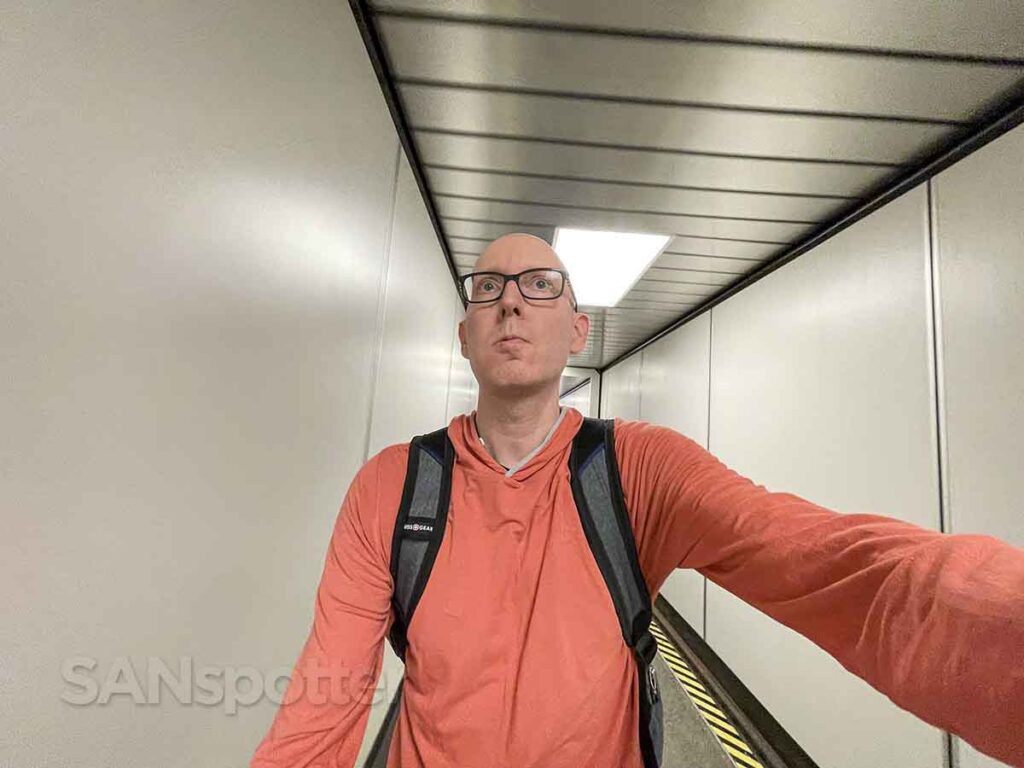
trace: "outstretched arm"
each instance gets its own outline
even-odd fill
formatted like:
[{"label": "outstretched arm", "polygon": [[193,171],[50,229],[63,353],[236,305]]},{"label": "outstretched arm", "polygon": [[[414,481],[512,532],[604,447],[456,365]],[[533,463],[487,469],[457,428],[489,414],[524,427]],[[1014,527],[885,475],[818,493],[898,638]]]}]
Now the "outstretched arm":
[{"label": "outstretched arm", "polygon": [[283,701],[270,728],[251,759],[250,768],[348,768],[354,767],[368,720],[374,687],[382,666],[383,642],[390,624],[391,578],[376,516],[378,461],[375,457],[361,468],[349,489],[336,520],[316,598],[312,628],[296,664]]},{"label": "outstretched arm", "polygon": [[675,567],[692,568],[751,605],[815,642],[849,670],[925,721],[959,735],[980,750],[1012,765],[1024,764],[1024,551],[990,536],[944,534],[880,515],[836,513],[792,494],[772,492],[733,471],[697,443],[666,427],[616,420],[616,450],[645,572],[656,590]]}]

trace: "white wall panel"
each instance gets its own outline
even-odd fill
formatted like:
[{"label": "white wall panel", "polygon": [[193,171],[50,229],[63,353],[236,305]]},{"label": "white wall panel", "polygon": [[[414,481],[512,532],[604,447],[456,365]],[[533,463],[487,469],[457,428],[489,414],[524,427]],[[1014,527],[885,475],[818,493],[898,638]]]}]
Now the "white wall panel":
[{"label": "white wall panel", "polygon": [[590,409],[592,384],[588,380],[580,387],[564,397],[560,398],[561,405],[573,408],[579,411],[585,417],[591,416]]},{"label": "white wall panel", "polygon": [[415,435],[431,431],[446,425],[449,380],[456,325],[456,289],[408,162],[403,152],[400,159],[386,288],[382,343],[374,391],[374,404],[369,455],[393,443],[407,442]]},{"label": "white wall panel", "polygon": [[706,446],[708,437],[708,409],[711,314],[707,312],[644,349],[641,381],[642,399],[640,416],[643,420],[667,426]]},{"label": "white wall panel", "polygon": [[[476,409],[479,388],[471,367],[469,360],[462,355],[460,341],[456,330],[453,338],[447,412],[446,417],[449,422],[457,415],[464,413],[469,413]],[[454,307],[457,320],[456,324],[466,316],[460,299],[454,298]]]},{"label": "white wall panel", "polygon": [[[953,532],[990,534],[1024,548],[1024,526],[1019,497],[1024,474],[1024,344],[1024,230],[1021,225],[1021,213],[1024,209],[1024,128],[1020,127],[932,179],[936,256],[939,281],[940,347],[943,375],[944,426],[947,462],[944,474],[948,518]],[[960,768],[979,768],[1002,765],[960,741]]]},{"label": "white wall panel", "polygon": [[[399,160],[386,277],[380,310],[382,327],[378,343],[368,457],[394,443],[407,442],[414,436],[446,426],[449,386],[458,304],[456,290],[407,158],[402,151]],[[357,763],[365,759],[380,728],[404,671],[403,664],[386,643],[383,667]]]},{"label": "white wall panel", "polygon": [[[926,195],[923,185],[713,309],[710,450],[730,467],[773,490],[792,492],[840,512],[865,511],[888,515],[933,528],[939,527],[934,405],[929,354]],[[819,764],[840,768],[873,768],[882,764],[936,768],[942,765],[942,734],[899,708],[807,640],[709,584],[706,637],[714,648]]]},{"label": "white wall panel", "polygon": [[640,419],[640,377],[642,361],[642,354],[635,354],[602,374],[600,401],[600,417],[607,419],[616,417],[628,420]]},{"label": "white wall panel", "polygon": [[150,657],[161,657],[173,670],[184,657],[201,666],[290,669],[306,637],[330,532],[348,484],[365,457],[379,301],[395,180],[397,138],[348,6],[326,1],[139,4],[109,0],[95,4],[10,2],[4,11],[4,117],[0,122],[1,219],[0,374],[7,385],[0,401],[0,473],[3,477],[5,534],[0,544],[5,696],[1,765],[56,764],[193,766],[246,764],[277,709],[268,699],[228,716],[223,706],[185,706],[164,695],[160,706],[137,706],[121,695],[103,707],[62,704],[61,661],[78,655],[95,659],[100,683],[118,657],[130,657],[144,685]]},{"label": "white wall panel", "polygon": [[1020,217],[1024,207],[1024,128],[1019,128],[939,175],[933,182],[940,286],[941,330],[950,513],[953,531],[991,534],[1024,548],[1024,521],[1020,509],[1020,487],[1024,477],[1024,293],[1024,228]]},{"label": "white wall panel", "polygon": [[[640,419],[672,428],[706,447],[708,430],[709,367],[711,312],[706,312],[643,350]],[[660,591],[662,595],[698,633],[704,634],[705,578],[691,569],[676,569],[666,580]]]},{"label": "white wall panel", "polygon": [[589,379],[589,386],[570,396],[573,402],[561,401],[576,408],[586,417],[598,417],[600,402],[600,375],[596,369],[568,366],[562,372],[563,379],[567,377],[584,377]]}]

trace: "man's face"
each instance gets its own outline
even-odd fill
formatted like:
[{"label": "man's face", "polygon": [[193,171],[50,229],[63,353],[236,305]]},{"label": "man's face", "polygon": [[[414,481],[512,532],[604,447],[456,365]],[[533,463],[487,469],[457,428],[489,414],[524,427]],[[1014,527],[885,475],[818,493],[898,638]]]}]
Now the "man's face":
[{"label": "man's face", "polygon": [[[561,296],[553,300],[524,299],[516,283],[509,280],[500,298],[493,302],[481,304],[470,303],[458,329],[462,353],[469,361],[482,391],[533,391],[558,380],[570,355],[581,352],[585,347],[590,325],[588,316],[573,310],[570,288],[567,284]],[[564,270],[564,265],[546,242],[530,235],[515,234],[504,236],[490,244],[481,255],[472,271],[491,271],[515,274],[527,269],[546,267]]]}]

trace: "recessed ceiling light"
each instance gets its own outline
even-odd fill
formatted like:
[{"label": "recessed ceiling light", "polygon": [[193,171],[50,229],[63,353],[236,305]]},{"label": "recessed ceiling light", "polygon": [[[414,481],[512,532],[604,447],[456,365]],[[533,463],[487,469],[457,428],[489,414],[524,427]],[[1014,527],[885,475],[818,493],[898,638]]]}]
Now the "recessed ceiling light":
[{"label": "recessed ceiling light", "polygon": [[577,229],[557,227],[553,247],[568,269],[579,306],[615,306],[637,281],[668,243],[671,236]]}]

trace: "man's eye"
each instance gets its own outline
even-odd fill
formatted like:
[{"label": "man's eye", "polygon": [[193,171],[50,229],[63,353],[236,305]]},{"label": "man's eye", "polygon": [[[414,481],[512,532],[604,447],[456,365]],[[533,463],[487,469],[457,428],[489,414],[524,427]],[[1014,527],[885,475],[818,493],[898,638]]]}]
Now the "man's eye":
[{"label": "man's eye", "polygon": [[548,277],[539,276],[530,280],[529,287],[535,291],[545,293],[553,293],[554,289],[553,283]]},{"label": "man's eye", "polygon": [[487,291],[494,290],[496,286],[495,282],[491,280],[485,280],[480,285],[480,290]]}]

